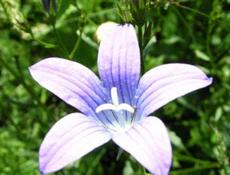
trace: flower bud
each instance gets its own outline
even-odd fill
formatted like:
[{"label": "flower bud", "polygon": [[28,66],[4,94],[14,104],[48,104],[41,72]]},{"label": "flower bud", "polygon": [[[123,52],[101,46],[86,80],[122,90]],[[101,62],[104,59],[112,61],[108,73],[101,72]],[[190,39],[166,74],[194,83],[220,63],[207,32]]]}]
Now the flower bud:
[{"label": "flower bud", "polygon": [[51,5],[52,7],[56,13],[57,9],[57,5],[56,0],[42,0],[44,8],[48,13],[50,13]]},{"label": "flower bud", "polygon": [[114,22],[108,21],[109,22],[102,23],[97,29],[96,34],[96,38],[98,42],[99,42],[108,36],[113,29],[115,25],[116,27],[118,24]]}]

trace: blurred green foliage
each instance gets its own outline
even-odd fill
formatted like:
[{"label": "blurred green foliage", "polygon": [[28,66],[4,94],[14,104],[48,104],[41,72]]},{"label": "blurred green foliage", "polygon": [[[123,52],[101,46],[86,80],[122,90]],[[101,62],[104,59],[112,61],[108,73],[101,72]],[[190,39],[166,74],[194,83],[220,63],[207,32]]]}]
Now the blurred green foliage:
[{"label": "blurred green foliage", "polygon": [[[145,71],[163,63],[174,62],[183,62],[196,65],[203,69],[208,75],[214,77],[214,82],[210,87],[194,92],[167,105],[154,114],[162,119],[168,127],[173,145],[173,152],[174,156],[171,174],[176,175],[190,174],[195,175],[213,175],[217,174],[226,175],[230,174],[230,76],[230,0],[224,0],[142,0],[93,0],[89,1],[81,0],[57,0],[57,12],[51,7],[49,14],[42,6],[42,1],[8,0],[0,0],[0,175],[34,175],[39,174],[38,165],[38,151],[40,143],[51,126],[61,117],[76,110],[67,105],[34,82],[28,72],[28,67],[34,63],[46,57],[53,56],[63,57],[82,63],[97,72],[96,62],[98,45],[95,38],[95,31],[100,24],[107,21],[124,22],[131,22],[136,26],[143,57]],[[129,154],[123,153],[117,162],[116,157],[119,149],[113,143],[109,143],[70,165],[56,174],[70,175],[72,174],[87,175],[104,174],[115,175],[119,174],[130,175],[148,174]]]}]

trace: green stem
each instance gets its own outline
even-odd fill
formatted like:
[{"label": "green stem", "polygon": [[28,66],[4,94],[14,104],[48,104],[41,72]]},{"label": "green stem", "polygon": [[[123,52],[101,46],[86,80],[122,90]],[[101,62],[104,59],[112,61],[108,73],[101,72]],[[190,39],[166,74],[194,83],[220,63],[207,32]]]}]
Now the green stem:
[{"label": "green stem", "polygon": [[118,153],[116,158],[117,162],[120,158],[120,157],[124,151],[122,148],[119,148]]},{"label": "green stem", "polygon": [[62,41],[62,40],[56,28],[55,21],[55,19],[52,19],[50,16],[51,19],[52,27],[55,35],[59,44],[59,45],[63,51],[65,56],[68,56],[69,54],[67,49]]},{"label": "green stem", "polygon": [[69,59],[71,59],[72,60],[75,54],[79,47],[82,35],[82,31],[80,31],[80,34],[79,34],[74,46],[70,54],[69,55]]},{"label": "green stem", "polygon": [[40,44],[46,47],[47,48],[54,48],[55,46],[55,44],[50,43],[43,41],[40,39],[36,38],[31,28],[29,28],[29,33],[31,37],[32,40],[36,41]]},{"label": "green stem", "polygon": [[191,11],[198,14],[207,18],[209,18],[209,15],[208,15],[204,13],[194,9],[187,6],[185,6],[177,2],[173,2],[173,1],[170,3],[180,8]]},{"label": "green stem", "polygon": [[211,164],[203,165],[199,167],[190,168],[179,170],[175,170],[171,171],[170,175],[176,175],[189,173],[191,174],[198,171],[207,170],[205,169],[219,168],[219,164],[218,163],[215,163]]},{"label": "green stem", "polygon": [[143,74],[145,71],[144,61],[143,54],[143,39],[142,30],[142,26],[138,26],[138,36],[140,51],[141,65],[141,73]]},{"label": "green stem", "polygon": [[178,160],[190,162],[193,162],[199,164],[204,164],[202,165],[207,164],[212,164],[214,163],[206,160],[202,160],[192,157],[189,156],[176,153],[175,156],[176,156]]}]

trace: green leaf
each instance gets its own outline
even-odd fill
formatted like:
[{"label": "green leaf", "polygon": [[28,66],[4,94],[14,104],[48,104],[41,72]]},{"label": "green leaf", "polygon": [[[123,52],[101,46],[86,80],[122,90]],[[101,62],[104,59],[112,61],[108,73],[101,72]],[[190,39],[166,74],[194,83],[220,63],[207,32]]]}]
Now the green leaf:
[{"label": "green leaf", "polygon": [[157,41],[155,34],[153,37],[152,35],[152,37],[146,45],[143,51],[143,55],[144,57],[149,53],[153,46]]},{"label": "green leaf", "polygon": [[203,52],[199,50],[195,50],[195,53],[196,57],[202,59],[200,60],[209,61],[211,60],[209,56]]},{"label": "green leaf", "polygon": [[174,145],[182,150],[186,149],[185,148],[185,147],[180,137],[176,135],[176,133],[172,131],[169,131],[169,135],[171,142],[172,140],[173,145]]}]

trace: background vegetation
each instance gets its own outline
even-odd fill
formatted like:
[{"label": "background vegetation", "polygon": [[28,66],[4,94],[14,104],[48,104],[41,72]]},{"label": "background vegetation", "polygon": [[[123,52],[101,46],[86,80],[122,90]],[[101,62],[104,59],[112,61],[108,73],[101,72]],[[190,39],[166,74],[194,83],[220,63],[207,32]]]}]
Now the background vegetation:
[{"label": "background vegetation", "polygon": [[[203,69],[208,75],[214,77],[214,82],[210,87],[197,91],[168,104],[154,114],[162,119],[168,127],[173,145],[173,164],[171,174],[176,175],[190,174],[195,175],[230,175],[230,134],[230,25],[230,0],[224,0],[131,0],[77,0],[56,0],[57,7],[51,4],[50,11],[44,9],[42,1],[32,0],[0,0],[0,175],[34,175],[39,174],[38,167],[38,151],[40,143],[51,126],[61,117],[76,110],[67,105],[59,99],[35,83],[29,74],[28,67],[38,61],[46,57],[55,56],[62,57],[82,63],[97,72],[96,64],[98,44],[95,38],[95,31],[101,23],[109,21],[133,23],[136,27],[145,60],[145,71],[160,64],[171,62],[183,62],[196,65]],[[104,175],[142,175],[147,173],[131,156],[124,152],[118,161],[116,161],[118,149],[113,143],[109,143],[55,174],[60,175]]]}]

